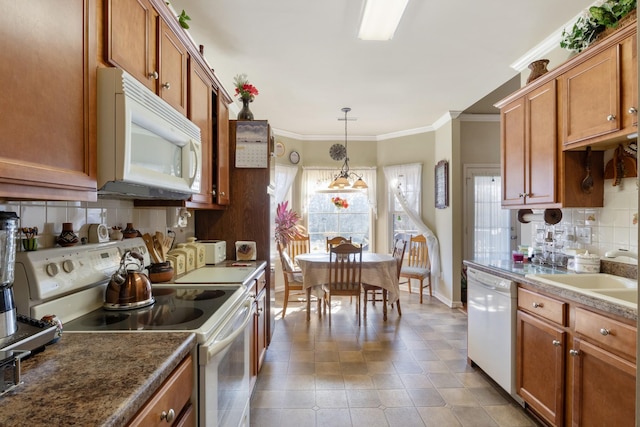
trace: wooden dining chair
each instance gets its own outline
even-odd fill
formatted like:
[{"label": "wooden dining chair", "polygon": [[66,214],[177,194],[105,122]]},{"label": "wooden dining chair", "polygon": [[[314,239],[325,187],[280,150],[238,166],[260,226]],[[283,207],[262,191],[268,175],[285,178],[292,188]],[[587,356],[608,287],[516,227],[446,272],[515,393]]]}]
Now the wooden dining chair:
[{"label": "wooden dining chair", "polygon": [[309,235],[303,235],[296,237],[289,241],[286,247],[286,251],[291,259],[294,260],[296,256],[301,254],[310,252],[310,239]]},{"label": "wooden dining chair", "polygon": [[[420,284],[420,304],[423,304],[423,287],[429,287],[429,296],[432,297],[432,290],[430,274],[430,263],[428,249],[426,239],[424,235],[419,235],[415,236],[411,236],[408,249],[407,264],[401,268],[400,277],[407,279],[409,293],[411,293],[411,279],[419,280]],[[423,285],[426,279],[427,284]]]},{"label": "wooden dining chair", "polygon": [[[387,320],[387,290],[374,285],[363,283],[362,285],[364,296],[364,316],[366,319],[367,309],[367,304],[370,300],[374,306],[376,301],[382,301],[383,305],[383,320]],[[401,239],[395,239],[392,255],[396,260],[397,266],[397,277],[399,278],[400,271],[402,264],[406,247],[406,241]],[[399,297],[397,301],[398,314],[401,315],[401,309]],[[368,292],[372,293],[371,300],[368,299]],[[378,293],[381,297],[377,297]]]},{"label": "wooden dining chair", "polygon": [[288,303],[290,295],[290,291],[303,291],[303,281],[302,272],[298,266],[296,266],[286,250],[284,250],[281,246],[278,242],[277,247],[281,261],[284,283],[284,298],[283,303],[282,318],[285,318]]},{"label": "wooden dining chair", "polygon": [[361,325],[361,300],[360,296],[361,292],[362,247],[354,245],[350,243],[343,243],[330,248],[328,296],[329,310],[329,322],[331,325],[331,302],[332,296],[352,296],[357,298],[356,307],[356,311],[358,318],[358,325]]},{"label": "wooden dining chair", "polygon": [[340,236],[338,236],[331,238],[327,237],[326,240],[326,251],[329,252],[330,248],[335,245],[338,245],[342,243],[352,243],[352,238],[350,237],[348,238]]}]

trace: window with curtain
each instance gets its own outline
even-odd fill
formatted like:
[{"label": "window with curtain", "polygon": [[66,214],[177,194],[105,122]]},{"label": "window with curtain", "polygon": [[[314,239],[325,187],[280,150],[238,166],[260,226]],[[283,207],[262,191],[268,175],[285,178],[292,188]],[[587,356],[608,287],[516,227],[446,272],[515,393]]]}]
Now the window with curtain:
[{"label": "window with curtain", "polygon": [[[332,169],[321,169],[305,168],[303,172],[303,207],[307,230],[310,237],[311,252],[324,252],[326,248],[326,238],[338,236],[351,237],[354,243],[362,244],[364,251],[372,250],[372,225],[375,212],[371,204],[375,202],[375,196],[372,201],[371,194],[375,195],[375,170],[353,170],[363,177],[369,188],[363,191],[359,190],[336,192],[329,192],[328,187],[333,180],[336,171]],[[339,206],[344,204],[346,200],[347,208]]]},{"label": "window with curtain", "polygon": [[[391,186],[399,189],[409,207],[418,215],[420,215],[421,209],[421,164],[409,164],[403,165],[389,166],[385,167],[385,173],[390,182]],[[391,243],[397,239],[402,239],[409,242],[411,235],[421,234],[418,227],[404,208],[396,196],[395,192],[389,191],[389,216],[391,223]]]}]

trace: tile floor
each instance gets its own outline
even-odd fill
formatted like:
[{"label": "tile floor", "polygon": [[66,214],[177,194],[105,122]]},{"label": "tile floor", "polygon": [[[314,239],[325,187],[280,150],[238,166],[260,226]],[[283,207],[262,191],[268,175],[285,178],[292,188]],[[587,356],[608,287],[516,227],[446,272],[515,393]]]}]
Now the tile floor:
[{"label": "tile floor", "polygon": [[[327,316],[318,317],[313,303],[310,323],[305,321],[305,303],[290,302],[285,319],[277,318],[275,332],[251,400],[251,425],[256,427],[317,426],[321,427],[346,426],[400,426],[404,427],[425,426],[509,426],[538,426],[513,400],[477,370],[466,364],[466,313],[457,309],[450,309],[435,298],[425,297],[424,305],[420,305],[416,294],[401,293],[403,316],[398,316],[396,310],[390,311],[388,321],[383,322],[381,302],[368,306],[368,317],[358,328],[354,304],[349,303],[349,297],[334,298],[331,328]],[[283,296],[279,293],[277,301],[281,303]]]}]

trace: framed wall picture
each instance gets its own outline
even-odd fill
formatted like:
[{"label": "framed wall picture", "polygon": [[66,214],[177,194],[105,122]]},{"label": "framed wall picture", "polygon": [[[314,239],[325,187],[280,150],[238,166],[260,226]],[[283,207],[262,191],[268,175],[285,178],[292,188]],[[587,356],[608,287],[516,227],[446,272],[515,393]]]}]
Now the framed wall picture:
[{"label": "framed wall picture", "polygon": [[439,209],[443,209],[448,207],[449,202],[448,197],[448,162],[445,160],[441,160],[436,164],[435,169],[435,207]]}]

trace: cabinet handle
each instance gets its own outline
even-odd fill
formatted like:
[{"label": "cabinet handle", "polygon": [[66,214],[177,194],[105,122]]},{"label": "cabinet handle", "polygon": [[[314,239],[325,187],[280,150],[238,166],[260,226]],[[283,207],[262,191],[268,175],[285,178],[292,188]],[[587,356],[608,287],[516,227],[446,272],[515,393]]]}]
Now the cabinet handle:
[{"label": "cabinet handle", "polygon": [[558,340],[554,340],[553,339],[552,344],[557,347],[561,345],[561,342]]},{"label": "cabinet handle", "polygon": [[227,195],[226,194],[223,190],[221,193],[220,191],[220,195],[223,197]]},{"label": "cabinet handle", "polygon": [[211,191],[212,196],[216,197],[216,193],[217,194],[215,189]]},{"label": "cabinet handle", "polygon": [[579,351],[577,350],[571,349],[569,352],[570,355],[573,356],[577,356],[579,355]]},{"label": "cabinet handle", "polygon": [[638,110],[634,107],[630,107],[628,110],[628,113],[631,114],[637,114]]},{"label": "cabinet handle", "polygon": [[161,421],[166,420],[166,422],[171,423],[172,423],[175,418],[175,412],[173,409],[169,409],[169,411],[168,412],[164,411],[162,411],[160,418]]},{"label": "cabinet handle", "polygon": [[168,82],[166,82],[163,84],[162,85],[163,88],[168,90],[169,88],[170,90],[170,83]]},{"label": "cabinet handle", "polygon": [[154,71],[148,74],[149,79],[150,78],[156,80],[159,78],[159,75],[157,71]]},{"label": "cabinet handle", "polygon": [[532,306],[534,307],[532,308],[542,308],[544,307],[543,303],[533,302]]},{"label": "cabinet handle", "polygon": [[600,331],[601,335],[606,336],[610,334],[610,331],[609,330],[605,328],[601,328]]},{"label": "cabinet handle", "polygon": [[615,121],[616,117],[615,115],[611,115],[611,114],[607,116],[607,121]]}]

